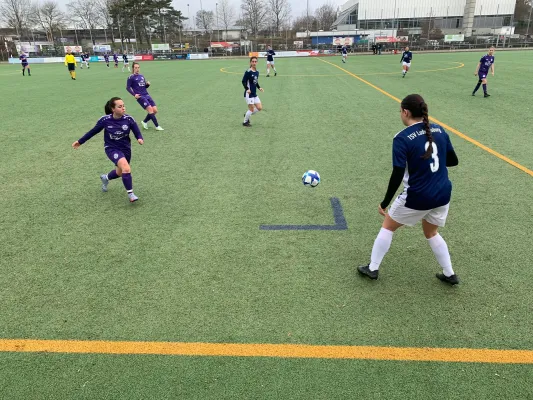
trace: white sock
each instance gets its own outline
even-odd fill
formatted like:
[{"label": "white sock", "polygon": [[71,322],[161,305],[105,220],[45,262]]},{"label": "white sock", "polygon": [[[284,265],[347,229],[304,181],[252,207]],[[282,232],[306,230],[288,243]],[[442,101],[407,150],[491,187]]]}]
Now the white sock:
[{"label": "white sock", "polygon": [[249,109],[246,113],[244,120],[244,123],[248,122],[252,113]]},{"label": "white sock", "polygon": [[270,68],[267,68],[267,76],[270,72]]},{"label": "white sock", "polygon": [[255,107],[254,106],[254,111],[251,113],[252,115],[260,111]]},{"label": "white sock", "polygon": [[274,72],[277,72],[275,67],[273,68]]},{"label": "white sock", "polygon": [[388,251],[392,242],[393,232],[384,228],[381,228],[376,238],[372,249],[371,258],[371,262],[369,267],[370,271],[378,270],[381,263],[384,257]]},{"label": "white sock", "polygon": [[437,235],[427,240],[438,262],[442,268],[444,275],[448,277],[454,275],[454,273],[449,252],[448,247],[444,239],[437,232]]}]

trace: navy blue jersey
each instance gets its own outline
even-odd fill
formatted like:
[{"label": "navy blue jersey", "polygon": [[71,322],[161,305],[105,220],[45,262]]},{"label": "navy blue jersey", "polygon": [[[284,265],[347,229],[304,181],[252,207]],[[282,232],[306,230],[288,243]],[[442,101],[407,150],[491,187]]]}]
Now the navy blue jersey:
[{"label": "navy blue jersey", "polygon": [[345,46],[343,46],[341,52],[342,50],[342,54],[345,55],[347,54],[347,47]]},{"label": "navy blue jersey", "polygon": [[407,127],[395,136],[393,142],[393,166],[397,167],[406,168],[403,183],[407,196],[405,206],[416,210],[430,210],[448,204],[451,197],[452,185],[449,179],[446,164],[447,153],[453,149],[449,136],[441,126],[431,123],[431,131],[433,139],[433,152],[430,158],[426,159],[421,158],[429,145],[422,121]]},{"label": "navy blue jersey", "polygon": [[491,66],[493,64],[495,60],[494,56],[491,56],[487,54],[480,59],[480,63],[479,72],[488,73]]},{"label": "navy blue jersey", "polygon": [[277,54],[273,51],[275,50],[270,49],[268,50],[267,51],[267,61],[273,62],[274,60],[274,56]]},{"label": "navy blue jersey", "polygon": [[138,95],[144,96],[148,95],[148,93],[146,87],[146,82],[144,76],[140,74],[134,74],[130,75],[127,81],[127,91],[133,95],[140,94]]},{"label": "navy blue jersey", "polygon": [[128,63],[128,56],[125,54],[124,53],[122,57],[124,62],[124,63]]},{"label": "navy blue jersey", "polygon": [[22,65],[28,65],[28,63],[27,56],[25,54],[21,54],[19,57],[20,60]]},{"label": "navy blue jersey", "polygon": [[245,89],[244,96],[246,98],[246,90],[250,90],[249,98],[257,97],[257,89],[261,87],[258,82],[259,75],[259,71],[253,71],[252,69],[248,69],[244,74],[242,79],[242,83]]},{"label": "navy blue jersey", "polygon": [[412,52],[410,51],[404,51],[402,55],[401,61],[406,63],[410,63],[412,59]]},{"label": "navy blue jersey", "polygon": [[138,140],[143,138],[136,122],[132,117],[126,114],[119,119],[115,119],[112,114],[103,116],[99,119],[94,127],[81,138],[78,141],[81,145],[104,129],[104,149],[111,148],[129,151],[131,148],[131,144],[129,135],[130,130]]},{"label": "navy blue jersey", "polygon": [[86,54],[82,53],[80,54],[80,58],[82,62],[85,61],[85,55]]}]

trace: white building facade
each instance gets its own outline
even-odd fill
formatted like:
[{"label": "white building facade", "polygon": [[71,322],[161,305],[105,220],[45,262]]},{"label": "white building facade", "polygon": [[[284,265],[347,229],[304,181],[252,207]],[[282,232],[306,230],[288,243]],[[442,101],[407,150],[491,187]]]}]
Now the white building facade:
[{"label": "white building facade", "polygon": [[432,28],[439,28],[444,34],[459,33],[468,36],[479,34],[487,34],[511,25],[516,3],[516,0],[395,0],[350,0],[341,7],[339,16],[333,25],[336,30],[381,30],[388,29],[402,31],[414,34],[430,21]]}]

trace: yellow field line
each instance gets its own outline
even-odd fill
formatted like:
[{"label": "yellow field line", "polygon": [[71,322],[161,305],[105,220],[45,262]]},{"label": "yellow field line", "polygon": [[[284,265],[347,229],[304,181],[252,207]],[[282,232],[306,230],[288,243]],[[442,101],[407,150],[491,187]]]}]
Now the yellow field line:
[{"label": "yellow field line", "polygon": [[533,364],[533,351],[527,350],[464,349],[460,348],[414,348],[362,346],[324,346],[289,344],[256,344],[210,343],[161,342],[94,341],[58,340],[2,339],[0,343],[0,352],[27,352],[99,354],[148,355],[204,356],[257,357],[292,358],[354,359],[375,360],[452,362],[495,363],[524,364]]},{"label": "yellow field line", "polygon": [[[436,119],[430,116],[430,121],[442,126],[447,130],[466,140],[480,148],[486,151],[502,160],[523,171],[533,177],[533,171],[527,168],[505,156],[490,148],[484,145],[476,140],[471,138],[463,133]],[[399,103],[401,103],[401,100],[373,84],[345,69],[339,66],[322,59],[318,58],[322,62],[329,64],[341,70],[347,74],[370,86],[371,87]]]}]

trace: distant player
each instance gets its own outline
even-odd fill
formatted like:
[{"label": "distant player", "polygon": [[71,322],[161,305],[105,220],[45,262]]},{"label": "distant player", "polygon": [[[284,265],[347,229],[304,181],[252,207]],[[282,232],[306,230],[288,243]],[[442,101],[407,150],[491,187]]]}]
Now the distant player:
[{"label": "distant player", "polygon": [[128,57],[126,53],[123,53],[122,57],[123,59],[123,63],[122,72],[124,72],[124,68],[127,68],[128,72],[132,72],[130,70]]},{"label": "distant player", "polygon": [[494,47],[491,47],[488,53],[481,58],[476,68],[476,71],[474,75],[478,75],[478,82],[473,92],[472,91],[472,96],[475,96],[475,94],[481,85],[482,83],[485,98],[490,96],[487,91],[487,78],[486,80],[490,68],[492,73],[492,76],[494,76],[494,64],[495,58],[493,54],[495,50]]},{"label": "distant player", "polygon": [[119,58],[117,54],[115,53],[113,54],[114,64],[114,68],[118,68]]},{"label": "distant player", "polygon": [[85,64],[89,70],[90,67],[89,63],[90,61],[90,57],[89,53],[85,53],[84,56]]},{"label": "distant player", "polygon": [[140,145],[144,143],[142,135],[134,119],[125,113],[126,109],[122,100],[118,97],[114,97],[105,104],[105,116],[101,117],[93,128],[77,141],[72,144],[73,149],[77,149],[84,143],[104,129],[104,149],[107,156],[117,167],[107,174],[100,175],[102,183],[102,191],[107,192],[109,181],[122,177],[122,181],[127,193],[130,202],[138,201],[138,197],[133,192],[132,180],[130,163],[131,161],[131,144],[129,134],[131,130]]},{"label": "distant player", "polygon": [[346,63],[348,53],[347,48],[346,46],[343,46],[341,50],[342,56],[342,62],[345,63]]},{"label": "distant player", "polygon": [[142,123],[144,129],[149,129],[147,124],[151,119],[156,127],[155,129],[159,131],[165,130],[159,125],[155,115],[158,112],[157,107],[153,99],[148,93],[147,89],[151,84],[145,80],[144,76],[140,74],[140,65],[135,62],[132,64],[133,70],[133,74],[128,77],[127,84],[127,91],[134,96],[137,101],[148,113]]},{"label": "distant player", "polygon": [[21,61],[22,71],[23,77],[25,74],[26,68],[28,72],[28,76],[31,76],[31,71],[29,65],[27,56],[25,53],[21,53],[20,57],[19,55],[19,60]]},{"label": "distant player", "polygon": [[109,57],[108,53],[105,53],[104,56],[104,60],[108,68],[109,68]]},{"label": "distant player", "polygon": [[260,100],[256,93],[258,88],[261,92],[265,91],[260,87],[258,80],[259,76],[259,71],[257,71],[257,62],[258,60],[256,56],[250,58],[250,67],[244,74],[242,81],[243,86],[245,90],[244,95],[246,101],[248,106],[248,110],[245,114],[244,119],[243,126],[247,127],[251,127],[250,120],[250,116],[262,110],[262,105]]},{"label": "distant player", "polygon": [[[404,225],[413,226],[421,220],[424,234],[443,272],[436,275],[440,281],[453,285],[458,284],[459,280],[453,269],[446,241],[438,234],[438,228],[444,226],[447,218],[452,189],[447,168],[458,165],[458,160],[448,135],[441,126],[429,123],[427,104],[420,95],[413,94],[404,98],[401,103],[401,119],[406,128],[395,135],[393,141],[393,170],[384,200],[378,206],[378,212],[385,217],[382,227],[375,240],[371,253],[370,264],[358,267],[358,272],[372,279],[377,279],[380,265],[390,247],[394,232]],[[404,185],[403,193],[398,196],[387,214],[387,208],[403,179]]]},{"label": "distant player", "polygon": [[65,60],[65,66],[67,66],[70,75],[72,80],[76,80],[76,74],[75,70],[76,66],[77,65],[75,56],[74,56],[70,50],[66,53]]},{"label": "distant player", "polygon": [[402,78],[404,78],[406,74],[409,70],[411,65],[412,56],[412,52],[410,51],[408,46],[406,46],[404,52],[402,53],[401,60],[402,66],[403,64]]},{"label": "distant player", "polygon": [[267,56],[267,73],[266,77],[269,77],[270,71],[270,67],[272,67],[274,71],[275,75],[273,76],[277,76],[277,73],[274,62],[274,57],[276,54],[272,48],[270,47],[272,46],[268,46],[266,54]]},{"label": "distant player", "polygon": [[80,63],[80,67],[82,70],[85,64],[85,54],[82,52],[79,57],[80,57],[81,62]]}]

